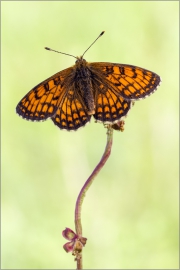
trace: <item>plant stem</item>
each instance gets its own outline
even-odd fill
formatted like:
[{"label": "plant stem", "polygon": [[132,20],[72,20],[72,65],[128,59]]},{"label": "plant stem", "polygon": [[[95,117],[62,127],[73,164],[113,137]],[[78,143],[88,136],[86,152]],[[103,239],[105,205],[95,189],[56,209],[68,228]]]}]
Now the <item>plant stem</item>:
[{"label": "plant stem", "polygon": [[[111,152],[112,143],[113,135],[113,130],[110,125],[109,127],[108,125],[107,134],[107,142],[105,150],[103,155],[100,161],[92,173],[86,181],[80,192],[76,202],[75,213],[75,223],[76,235],[77,233],[78,237],[82,237],[82,233],[81,214],[81,210],[83,201],[86,193],[93,181],[96,175],[97,175],[104,165],[109,157]],[[82,253],[81,256],[78,260],[77,258],[77,270],[82,269]]]},{"label": "plant stem", "polygon": [[82,266],[82,255],[81,253],[81,258],[77,259],[77,270],[79,270],[83,269]]}]

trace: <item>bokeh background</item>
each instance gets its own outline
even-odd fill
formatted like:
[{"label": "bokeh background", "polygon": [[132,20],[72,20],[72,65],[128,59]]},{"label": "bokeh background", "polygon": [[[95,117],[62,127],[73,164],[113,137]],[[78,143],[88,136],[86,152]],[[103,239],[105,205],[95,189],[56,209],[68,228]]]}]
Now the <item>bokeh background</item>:
[{"label": "bokeh background", "polygon": [[74,64],[74,58],[43,50],[45,46],[78,56],[82,54],[100,33],[105,30],[105,35],[85,54],[85,60],[93,62],[112,62],[136,65],[154,71],[162,77],[162,83],[156,93],[144,100],[137,102],[127,116],[124,133],[115,132],[112,153],[107,163],[95,180],[84,200],[82,212],[83,235],[89,239],[83,253],[84,268],[89,269],[178,269],[178,154],[179,142],[178,138],[179,118],[178,108],[179,104],[178,86],[179,70],[179,2],[167,1],[96,1],[87,2],[75,1],[23,1],[5,1],[1,3],[2,51],[2,84],[1,88],[2,140],[2,269],[72,269],[76,267],[73,257],[65,252],[62,247],[66,240],[60,235],[65,226],[74,229],[74,209],[77,196],[82,186],[102,156],[106,142],[106,131],[101,124],[94,123],[93,118],[90,124],[76,132],[61,131],[50,121],[35,123],[22,120],[15,112],[15,107],[22,97],[34,86],[55,73]]}]

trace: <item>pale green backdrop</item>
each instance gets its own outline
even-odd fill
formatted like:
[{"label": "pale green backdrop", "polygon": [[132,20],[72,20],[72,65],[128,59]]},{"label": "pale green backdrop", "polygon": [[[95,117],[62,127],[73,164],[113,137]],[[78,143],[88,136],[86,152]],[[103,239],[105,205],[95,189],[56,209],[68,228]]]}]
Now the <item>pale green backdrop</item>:
[{"label": "pale green backdrop", "polygon": [[179,29],[179,3],[171,1],[108,1],[104,2],[58,1],[31,1],[5,1],[1,3],[2,13],[2,83],[1,87],[2,141],[2,269],[72,269],[76,267],[72,256],[61,248],[66,241],[60,234],[66,226],[74,229],[74,209],[77,196],[82,186],[101,157],[106,143],[106,131],[101,124],[91,123],[77,132],[61,131],[50,121],[35,123],[22,120],[15,112],[15,107],[20,100],[31,88],[53,74],[74,64],[73,58],[44,50],[45,46],[79,56],[104,29],[106,34],[84,55],[87,61],[115,62],[136,65],[154,71],[162,77],[162,83],[156,93],[144,100],[137,102],[127,117],[124,133],[114,132],[114,139],[111,157],[92,185],[84,201],[82,212],[83,234],[88,240],[84,252],[84,269],[178,269],[178,129],[179,125],[178,106],[179,55],[178,51]]}]

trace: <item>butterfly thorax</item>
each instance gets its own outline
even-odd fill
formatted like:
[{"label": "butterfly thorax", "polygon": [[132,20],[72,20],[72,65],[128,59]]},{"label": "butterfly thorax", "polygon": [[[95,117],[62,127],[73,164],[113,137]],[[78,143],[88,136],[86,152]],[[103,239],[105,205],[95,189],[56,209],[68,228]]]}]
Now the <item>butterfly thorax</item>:
[{"label": "butterfly thorax", "polygon": [[82,55],[81,57],[77,57],[77,60],[75,64],[75,86],[78,90],[78,92],[84,102],[84,106],[85,106],[89,115],[93,115],[95,112],[95,108],[92,83],[91,77],[92,77],[90,69],[88,67],[86,60],[82,58]]}]

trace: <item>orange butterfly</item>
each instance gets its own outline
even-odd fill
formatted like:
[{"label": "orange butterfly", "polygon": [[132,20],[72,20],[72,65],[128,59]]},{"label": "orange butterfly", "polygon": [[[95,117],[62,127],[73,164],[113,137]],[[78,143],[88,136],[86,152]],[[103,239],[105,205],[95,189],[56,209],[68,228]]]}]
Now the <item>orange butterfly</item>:
[{"label": "orange butterfly", "polygon": [[[36,86],[26,94],[16,107],[16,112],[25,119],[35,121],[42,121],[51,118],[54,123],[61,129],[72,130],[76,130],[90,121],[92,115],[98,121],[104,123],[115,123],[128,113],[131,107],[132,102],[146,97],[155,91],[159,85],[161,80],[158,75],[148,70],[136,66],[121,64],[101,62],[88,63],[83,57],[85,53],[99,37],[103,35],[104,30],[84,53],[81,57],[77,57],[70,55],[76,58],[75,65],[57,73]],[[46,47],[45,49],[55,51]]]}]

